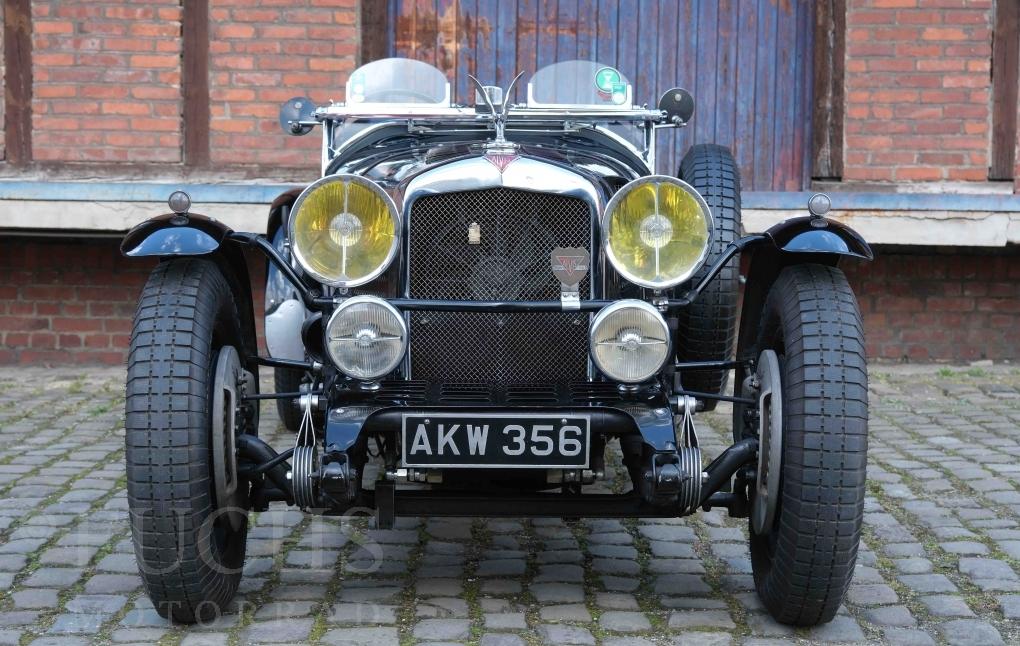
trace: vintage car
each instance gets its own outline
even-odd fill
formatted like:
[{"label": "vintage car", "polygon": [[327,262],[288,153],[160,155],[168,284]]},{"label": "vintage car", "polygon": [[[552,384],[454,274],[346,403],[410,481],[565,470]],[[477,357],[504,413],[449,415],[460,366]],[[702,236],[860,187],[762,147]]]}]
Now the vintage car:
[{"label": "vintage car", "polygon": [[[632,86],[617,69],[573,60],[542,68],[521,88],[484,86],[473,78],[475,105],[455,105],[444,73],[422,62],[385,58],[352,73],[344,102],[318,106],[303,97],[282,107],[280,124],[293,136],[322,128],[321,178],[274,201],[265,234],[236,232],[211,217],[191,212],[185,192],[170,195],[170,212],[139,224],[122,241],[125,255],[159,260],[140,296],[130,347],[126,401],[127,476],[134,545],[145,585],[159,613],[185,623],[216,615],[237,591],[245,554],[248,514],[278,500],[315,514],[373,513],[380,529],[402,516],[676,518],[717,507],[748,520],[754,581],[764,606],[780,622],[808,626],[832,619],[852,578],[862,524],[867,443],[867,372],[862,327],[856,299],[837,263],[873,257],[868,244],[847,226],[826,218],[827,196],[805,197],[805,212],[759,234],[741,235],[739,171],[728,148],[696,144],[679,160],[677,176],[654,174],[657,133],[688,124],[695,99],[679,87],[666,91],[654,109],[634,105]],[[732,405],[733,443],[705,465],[695,417],[720,402]],[[294,441],[275,449],[257,436],[260,400],[274,399]],[[619,494],[594,490],[607,471],[607,450],[621,457],[630,481]],[[265,341],[269,351],[259,355],[251,283],[266,279]],[[276,393],[259,394],[259,366],[275,369]],[[245,252],[267,259],[268,276],[249,276]]]}]

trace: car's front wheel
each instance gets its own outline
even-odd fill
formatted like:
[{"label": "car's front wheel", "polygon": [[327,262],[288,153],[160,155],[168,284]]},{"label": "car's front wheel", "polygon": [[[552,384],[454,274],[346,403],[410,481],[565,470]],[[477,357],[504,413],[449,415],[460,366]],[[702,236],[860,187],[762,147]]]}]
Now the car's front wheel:
[{"label": "car's front wheel", "polygon": [[756,486],[752,486],[752,504],[750,548],[755,585],[764,605],[778,622],[809,627],[833,619],[852,580],[861,532],[864,505],[868,415],[867,370],[862,325],[856,299],[842,272],[834,267],[808,264],[784,268],[768,294],[760,327],[758,349],[762,351],[755,392],[761,399],[762,433]]},{"label": "car's front wheel", "polygon": [[237,349],[244,345],[237,309],[230,287],[215,262],[185,257],[161,263],[152,272],[142,292],[131,337],[126,398],[126,450],[128,499],[135,553],[146,590],[160,615],[184,623],[207,620],[220,614],[237,590],[244,560],[247,531],[248,482],[238,479],[234,451],[235,434],[251,430],[257,422],[241,414],[243,392],[257,388],[252,375],[244,371]]}]

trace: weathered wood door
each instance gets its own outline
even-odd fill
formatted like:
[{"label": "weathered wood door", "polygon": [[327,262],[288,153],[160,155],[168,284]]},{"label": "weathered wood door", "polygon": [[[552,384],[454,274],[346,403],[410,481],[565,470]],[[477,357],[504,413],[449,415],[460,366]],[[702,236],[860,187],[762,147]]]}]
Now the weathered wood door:
[{"label": "weathered wood door", "polygon": [[659,172],[675,173],[682,153],[693,143],[716,143],[732,147],[742,170],[745,190],[800,190],[809,181],[814,10],[812,0],[391,0],[388,8],[387,53],[427,61],[446,71],[453,83],[456,101],[467,102],[472,98],[467,74],[505,87],[518,71],[525,70],[525,79],[544,65],[571,59],[592,59],[618,68],[634,84],[636,102],[654,105],[662,91],[679,84],[694,93],[697,110],[691,125],[682,131],[659,133]]}]

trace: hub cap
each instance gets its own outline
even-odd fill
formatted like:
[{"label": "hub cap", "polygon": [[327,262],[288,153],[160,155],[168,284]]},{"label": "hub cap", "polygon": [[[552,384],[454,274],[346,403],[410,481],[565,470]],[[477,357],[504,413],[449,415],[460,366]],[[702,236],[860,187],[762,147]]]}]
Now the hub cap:
[{"label": "hub cap", "polygon": [[752,528],[757,535],[768,534],[773,525],[778,500],[781,472],[783,429],[781,372],[778,357],[772,349],[766,349],[760,354],[757,371],[759,410],[759,448],[756,484],[751,516]]},{"label": "hub cap", "polygon": [[214,374],[212,397],[212,414],[211,437],[213,464],[213,477],[217,509],[235,531],[240,529],[246,515],[243,505],[243,491],[237,480],[237,465],[235,447],[235,435],[238,431],[237,409],[240,403],[246,376],[241,366],[239,356],[235,348],[231,346],[224,346],[219,352]]}]

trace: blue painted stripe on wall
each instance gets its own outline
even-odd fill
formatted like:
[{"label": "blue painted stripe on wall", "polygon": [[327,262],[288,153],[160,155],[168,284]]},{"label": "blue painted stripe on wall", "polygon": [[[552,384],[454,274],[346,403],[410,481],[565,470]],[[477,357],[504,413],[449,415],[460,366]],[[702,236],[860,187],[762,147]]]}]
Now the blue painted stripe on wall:
[{"label": "blue painted stripe on wall", "polygon": [[[268,204],[283,192],[301,186],[296,184],[180,184],[133,182],[68,182],[0,181],[0,200],[135,202],[164,202],[172,191],[180,189],[187,191],[195,204],[211,203]],[[829,192],[835,210],[1020,212],[1020,195],[979,194],[878,193],[872,192]],[[744,209],[783,210],[805,210],[811,192],[780,192],[746,191],[741,194]]]}]

